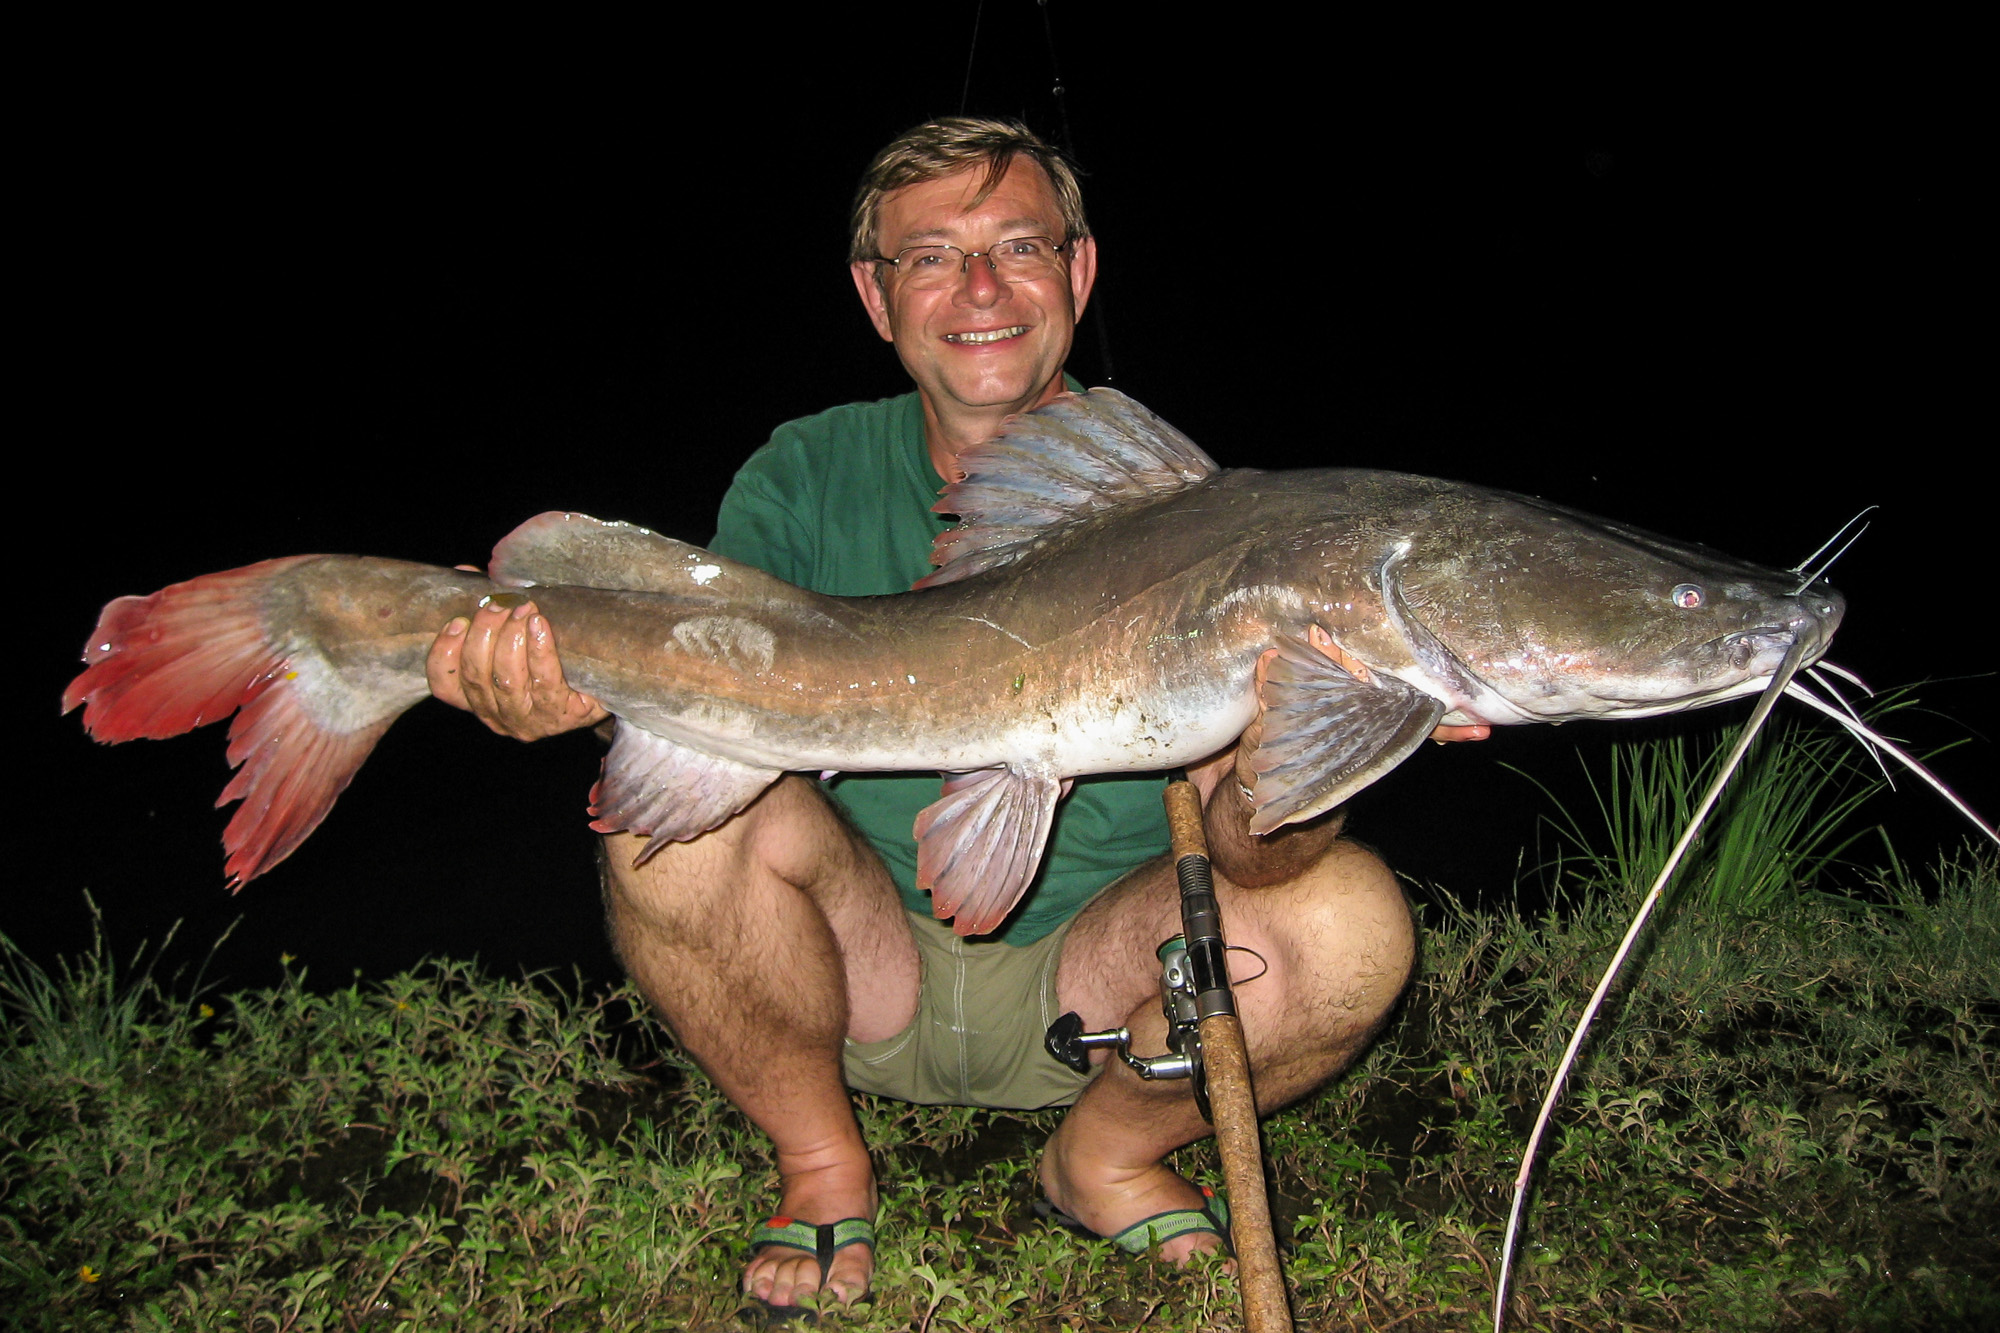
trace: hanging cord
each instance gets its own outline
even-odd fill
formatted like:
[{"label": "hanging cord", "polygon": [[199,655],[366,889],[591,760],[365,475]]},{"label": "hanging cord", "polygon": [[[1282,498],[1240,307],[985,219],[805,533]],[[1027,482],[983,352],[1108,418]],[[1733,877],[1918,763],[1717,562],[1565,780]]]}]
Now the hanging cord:
[{"label": "hanging cord", "polygon": [[976,6],[972,34],[968,49],[968,53],[958,115],[963,116],[967,114],[973,70],[975,61],[983,12],[984,0],[980,0]]},{"label": "hanging cord", "polygon": [[[1060,71],[1057,48],[1050,16],[1050,0],[1035,0],[1041,11],[1052,84],[1051,92],[1056,107],[1059,147],[1073,164],[1078,160],[1066,99],[1067,90]],[[1109,386],[1115,379],[1104,296],[1100,293],[1095,295],[1084,316],[1092,328],[1100,364],[1102,382]]]},{"label": "hanging cord", "polygon": [[[1051,81],[1051,94],[1055,105],[1058,147],[1072,163],[1078,161],[1067,103],[1067,89],[1061,74],[1056,41],[1050,16],[1050,0],[1034,0],[1041,13]],[[1100,293],[1095,295],[1083,317],[1090,327],[1099,358],[1101,382],[1107,386],[1115,381],[1115,376],[1104,296]],[[962,87],[958,115],[968,115],[971,103],[970,96],[983,19],[984,0],[976,4]]]}]

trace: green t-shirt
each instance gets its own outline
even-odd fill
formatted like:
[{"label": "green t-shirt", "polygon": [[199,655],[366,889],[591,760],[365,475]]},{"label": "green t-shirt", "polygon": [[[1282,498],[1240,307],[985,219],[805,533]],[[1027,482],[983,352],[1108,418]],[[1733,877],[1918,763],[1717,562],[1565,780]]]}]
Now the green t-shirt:
[{"label": "green t-shirt", "polygon": [[[711,549],[817,592],[845,596],[902,592],[931,571],[930,544],[952,522],[930,511],[940,488],[925,447],[922,403],[915,392],[897,398],[847,405],[785,424],[742,466],[722,504]],[[1136,865],[1169,849],[1160,775],[1082,778],[1058,809],[1040,874],[997,938],[1014,945],[1033,943],[1076,914],[1098,891]],[[935,773],[920,776],[861,774],[836,776],[825,786],[881,855],[909,910],[929,915],[930,897],[915,888],[916,844],[910,832],[917,813],[941,795],[941,778]]]}]

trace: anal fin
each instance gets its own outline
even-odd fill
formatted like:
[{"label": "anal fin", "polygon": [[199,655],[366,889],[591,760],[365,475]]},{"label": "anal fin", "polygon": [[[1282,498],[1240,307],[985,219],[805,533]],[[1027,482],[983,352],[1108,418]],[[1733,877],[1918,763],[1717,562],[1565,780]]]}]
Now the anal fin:
[{"label": "anal fin", "polygon": [[1362,681],[1324,653],[1305,643],[1287,640],[1264,675],[1262,740],[1249,762],[1256,775],[1251,832],[1265,835],[1286,824],[1311,818],[1351,798],[1406,759],[1434,729],[1446,709],[1437,699],[1379,671]]},{"label": "anal fin", "polygon": [[689,840],[728,820],[782,774],[702,751],[645,730],[620,719],[600,780],[591,795],[592,830],[604,833],[627,831],[651,836],[638,861],[643,862],[669,842]]},{"label": "anal fin", "polygon": [[946,775],[943,797],[919,813],[913,830],[918,841],[917,888],[931,892],[935,917],[953,920],[954,932],[965,936],[989,933],[1002,923],[1030,884],[1038,868],[1062,787],[1054,772],[1009,767]]}]

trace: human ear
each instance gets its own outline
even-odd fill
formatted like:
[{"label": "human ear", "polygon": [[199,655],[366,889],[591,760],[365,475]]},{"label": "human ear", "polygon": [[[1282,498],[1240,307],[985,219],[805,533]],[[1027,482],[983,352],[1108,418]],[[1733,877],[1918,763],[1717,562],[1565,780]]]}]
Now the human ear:
[{"label": "human ear", "polygon": [[1086,236],[1077,240],[1074,244],[1068,270],[1074,306],[1074,314],[1080,317],[1084,310],[1095,281],[1097,252],[1094,237]]},{"label": "human ear", "polygon": [[886,293],[879,277],[879,264],[867,261],[859,261],[850,265],[850,272],[858,294],[879,336],[886,341],[893,341],[893,330]]}]

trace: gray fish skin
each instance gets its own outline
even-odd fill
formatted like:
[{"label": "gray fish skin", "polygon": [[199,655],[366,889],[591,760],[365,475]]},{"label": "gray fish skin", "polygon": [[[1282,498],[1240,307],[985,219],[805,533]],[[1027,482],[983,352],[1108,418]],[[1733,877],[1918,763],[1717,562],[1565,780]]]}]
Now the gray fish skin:
[{"label": "gray fish skin", "polygon": [[[247,798],[231,826],[232,874],[240,881],[265,871],[309,833],[390,720],[426,692],[423,660],[439,625],[524,584],[558,632],[566,675],[621,720],[597,803],[598,825],[684,840],[724,820],[783,771],[934,770],[968,775],[919,821],[921,879],[966,934],[996,927],[1032,877],[1062,777],[1186,765],[1232,744],[1257,713],[1256,663],[1273,648],[1254,800],[1258,833],[1326,811],[1395,766],[1439,723],[1500,725],[1644,716],[1703,706],[1760,689],[1795,639],[1821,657],[1844,609],[1838,594],[1775,572],[1518,495],[1400,473],[1346,469],[1277,473],[1223,470],[1129,399],[1100,390],[1016,420],[940,503],[965,521],[942,540],[936,585],[896,596],[842,599],[799,590],[750,567],[632,526],[555,513],[528,522],[495,550],[494,578],[362,557],[299,557],[213,576],[108,606],[65,701],[101,740],[173,734],[248,705],[232,731],[232,760],[249,764],[226,794]],[[1352,673],[1306,645],[1317,632],[1363,668]]]}]

